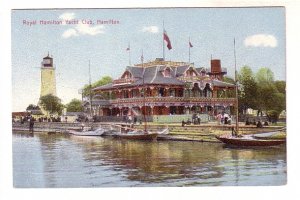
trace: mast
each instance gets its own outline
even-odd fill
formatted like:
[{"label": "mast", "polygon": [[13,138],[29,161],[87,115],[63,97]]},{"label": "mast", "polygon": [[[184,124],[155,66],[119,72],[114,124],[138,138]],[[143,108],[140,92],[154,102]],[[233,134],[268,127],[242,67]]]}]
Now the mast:
[{"label": "mast", "polygon": [[191,49],[190,43],[191,45],[190,40],[190,36],[189,39],[189,64],[190,62],[190,47]]},{"label": "mast", "polygon": [[164,25],[164,20],[163,22],[163,30],[162,39],[163,53],[163,59],[165,62],[165,51],[164,38],[164,34],[165,30]]},{"label": "mast", "polygon": [[91,88],[92,90],[91,81],[91,76],[90,63],[90,59],[89,62],[89,92],[90,106],[90,114],[91,118],[93,113],[92,112],[92,95]]},{"label": "mast", "polygon": [[236,103],[236,133],[237,135],[239,131],[238,116],[239,118],[238,107],[238,79],[237,74],[236,59],[235,41],[235,37],[234,39],[234,60],[235,64],[234,62],[235,68],[235,91],[236,95],[235,93]]},{"label": "mast", "polygon": [[146,91],[145,93],[144,78],[145,70],[143,61],[144,61],[143,51],[142,49],[142,54],[141,59],[143,71],[142,81],[143,87],[143,101],[144,111],[143,115],[144,123],[144,132],[147,133],[147,127],[146,112],[146,108],[145,99]]},{"label": "mast", "polygon": [[131,52],[130,41],[128,46],[129,60],[129,66],[131,66]]}]

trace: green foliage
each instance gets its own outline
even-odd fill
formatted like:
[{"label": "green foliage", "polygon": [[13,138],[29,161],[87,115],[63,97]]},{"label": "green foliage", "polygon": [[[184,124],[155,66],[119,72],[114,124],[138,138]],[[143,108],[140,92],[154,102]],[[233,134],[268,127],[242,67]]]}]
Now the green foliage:
[{"label": "green foliage", "polygon": [[260,69],[256,74],[256,81],[260,84],[264,84],[274,82],[274,73],[268,68],[264,67]]},{"label": "green foliage", "polygon": [[245,110],[249,108],[255,109],[257,108],[257,104],[258,92],[257,94],[258,87],[256,82],[252,71],[250,67],[246,66],[242,67],[239,74],[238,73],[239,84],[243,86],[240,88],[239,95],[240,109]]},{"label": "green foliage", "polygon": [[26,111],[35,110],[40,110],[40,107],[38,105],[30,104],[26,109]]},{"label": "green foliage", "polygon": [[260,112],[265,111],[270,120],[277,120],[280,114],[286,107],[286,96],[285,89],[286,85],[285,81],[274,81],[274,74],[270,69],[266,68],[262,68],[254,75],[250,67],[244,66],[240,71],[238,75],[239,82],[242,86],[239,92],[239,99],[240,109],[244,110],[248,108],[256,109]]},{"label": "green foliage", "polygon": [[91,84],[91,86],[87,84],[84,86],[83,91],[83,96],[89,96],[89,95],[93,96],[94,94],[95,93],[91,90],[94,88],[104,85],[111,83],[112,83],[113,79],[109,76],[105,76],[103,77],[99,80]]},{"label": "green foliage", "polygon": [[228,83],[235,84],[235,80],[233,78],[227,77],[225,76],[223,79],[223,81]]},{"label": "green foliage", "polygon": [[47,95],[40,97],[40,104],[42,108],[50,114],[56,114],[61,115],[63,110],[64,106],[61,102],[61,100],[57,97],[53,95],[49,94],[50,95]]},{"label": "green foliage", "polygon": [[72,99],[71,102],[66,105],[67,112],[82,112],[83,110],[82,101],[81,101],[77,99]]},{"label": "green foliage", "polygon": [[286,82],[284,81],[275,81],[275,83],[274,83],[278,91],[279,92],[285,94],[286,90]]}]

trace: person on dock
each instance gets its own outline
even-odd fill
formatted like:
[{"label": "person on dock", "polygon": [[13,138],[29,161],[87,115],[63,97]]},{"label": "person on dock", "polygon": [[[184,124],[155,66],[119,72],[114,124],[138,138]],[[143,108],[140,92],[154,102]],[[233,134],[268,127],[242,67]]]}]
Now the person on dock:
[{"label": "person on dock", "polygon": [[32,116],[29,120],[29,132],[33,133],[34,131],[34,120]]},{"label": "person on dock", "polygon": [[259,120],[256,126],[258,127],[256,128],[262,128],[263,126],[261,121]]},{"label": "person on dock", "polygon": [[232,129],[231,127],[232,131],[232,135],[233,137],[237,137],[238,135],[236,131],[232,125]]},{"label": "person on dock", "polygon": [[218,120],[218,124],[219,126],[222,122],[222,117],[221,113],[217,113],[219,114],[216,116],[217,122]]}]

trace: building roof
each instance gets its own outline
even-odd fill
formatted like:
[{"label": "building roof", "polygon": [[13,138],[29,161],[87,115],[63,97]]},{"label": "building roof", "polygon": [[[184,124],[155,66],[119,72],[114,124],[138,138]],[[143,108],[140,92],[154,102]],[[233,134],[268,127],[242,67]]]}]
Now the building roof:
[{"label": "building roof", "polygon": [[[104,90],[117,88],[132,87],[146,85],[162,85],[160,84],[170,85],[183,86],[186,82],[177,78],[183,76],[186,71],[190,68],[193,68],[198,75],[202,70],[206,71],[205,68],[196,68],[192,65],[185,63],[176,62],[173,67],[169,65],[164,61],[156,60],[147,64],[147,66],[141,67],[144,65],[127,66],[123,75],[127,71],[131,73],[132,77],[131,78],[123,79],[121,78],[112,83],[94,88],[93,90]],[[209,80],[213,86],[224,87],[233,87],[234,84],[224,82],[217,80]],[[164,72],[166,68],[169,68],[170,70],[169,76],[165,76]],[[117,81],[120,80],[120,82]]]},{"label": "building roof", "polygon": [[23,117],[28,116],[29,113],[27,112],[12,112],[12,117],[21,117],[22,116]]}]

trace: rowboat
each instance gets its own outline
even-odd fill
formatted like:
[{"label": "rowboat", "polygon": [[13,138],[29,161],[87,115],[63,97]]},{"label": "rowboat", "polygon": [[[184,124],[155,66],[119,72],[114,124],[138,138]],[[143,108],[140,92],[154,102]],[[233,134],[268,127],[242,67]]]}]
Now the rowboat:
[{"label": "rowboat", "polygon": [[138,140],[156,140],[159,134],[160,135],[165,135],[169,133],[169,129],[167,128],[160,131],[157,130],[155,131],[141,130],[135,129],[128,127],[122,127],[119,132],[115,132],[113,136],[117,138],[125,139]]},{"label": "rowboat", "polygon": [[147,133],[142,130],[139,130],[135,131],[130,131],[126,133],[119,133],[115,134],[115,138],[116,137],[123,139],[140,140],[156,140],[158,135],[158,133],[150,133],[152,132]]},{"label": "rowboat", "polygon": [[69,133],[73,135],[80,136],[99,136],[103,135],[106,131],[107,130],[100,127],[94,130],[89,129],[75,130],[70,130]]},{"label": "rowboat", "polygon": [[253,146],[275,146],[280,145],[285,143],[287,141],[284,139],[258,139],[251,135],[245,136],[234,136],[227,134],[226,135],[216,136],[217,139],[226,144],[236,146],[248,146],[246,147]]}]

